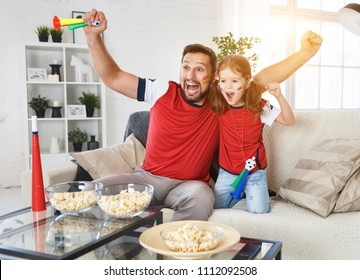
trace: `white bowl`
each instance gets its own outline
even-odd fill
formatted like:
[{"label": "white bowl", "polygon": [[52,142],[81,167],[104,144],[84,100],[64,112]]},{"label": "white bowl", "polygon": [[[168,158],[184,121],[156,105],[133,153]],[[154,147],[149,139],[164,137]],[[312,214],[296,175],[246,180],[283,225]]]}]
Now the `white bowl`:
[{"label": "white bowl", "polygon": [[[171,258],[187,260],[194,259],[201,259],[208,258],[213,255],[228,249],[238,243],[240,239],[240,234],[237,230],[227,225],[213,222],[194,220],[183,220],[181,221],[177,221],[156,225],[145,230],[139,237],[139,243],[148,250]],[[219,236],[219,244],[212,250],[196,252],[180,252],[170,249],[166,242],[167,238],[163,239],[161,235],[164,234],[165,230],[169,231],[173,231],[178,229],[190,223],[204,229],[216,232],[218,229],[222,232],[223,230],[223,235]]]}]

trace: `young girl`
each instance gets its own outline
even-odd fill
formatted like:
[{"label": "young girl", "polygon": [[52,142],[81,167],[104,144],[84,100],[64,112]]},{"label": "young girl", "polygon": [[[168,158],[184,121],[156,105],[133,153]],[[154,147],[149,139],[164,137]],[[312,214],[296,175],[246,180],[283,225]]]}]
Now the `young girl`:
[{"label": "young girl", "polygon": [[245,162],[250,159],[254,159],[256,164],[254,168],[249,171],[244,189],[241,193],[240,199],[246,195],[246,206],[248,211],[254,213],[266,213],[270,211],[269,196],[267,186],[266,172],[267,160],[262,134],[264,124],[270,125],[275,121],[285,125],[293,125],[295,121],[292,110],[282,94],[278,83],[272,83],[266,86],[266,90],[276,98],[280,106],[280,110],[262,98],[262,90],[256,86],[251,77],[251,66],[245,57],[238,55],[229,55],[220,62],[217,70],[216,77],[209,97],[209,101],[213,111],[219,114],[220,124],[219,164],[220,168],[214,191],[215,195],[215,208],[230,208],[239,200],[231,194],[236,190],[231,186],[245,167]]}]

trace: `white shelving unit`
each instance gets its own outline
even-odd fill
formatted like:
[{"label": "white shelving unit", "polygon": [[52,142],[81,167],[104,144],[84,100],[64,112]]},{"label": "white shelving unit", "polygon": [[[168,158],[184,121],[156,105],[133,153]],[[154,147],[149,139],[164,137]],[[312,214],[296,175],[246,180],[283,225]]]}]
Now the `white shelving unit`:
[{"label": "white shelving unit", "polygon": [[[36,115],[34,110],[29,107],[28,103],[31,98],[40,95],[47,98],[51,101],[58,101],[62,105],[60,118],[52,118],[52,108],[46,110],[45,118],[38,118],[38,126],[42,164],[43,167],[49,167],[70,161],[71,157],[69,153],[73,152],[73,145],[67,141],[68,135],[68,131],[78,128],[87,132],[89,136],[89,140],[91,135],[95,135],[101,147],[106,147],[106,108],[105,87],[103,83],[102,84],[93,69],[93,81],[88,81],[84,78],[85,82],[76,82],[75,69],[71,64],[71,57],[74,55],[81,59],[84,64],[91,66],[90,56],[86,45],[55,43],[38,43],[25,45],[26,85],[26,100],[25,105],[27,134],[26,132],[26,143],[25,160],[27,168],[31,168],[32,140],[32,136],[31,117]],[[89,91],[100,96],[101,108],[95,110],[94,117],[87,117],[69,116],[68,111],[68,105],[80,105],[78,99],[84,91]],[[61,64],[60,71],[60,76],[61,80],[58,82],[53,82],[48,79],[40,80],[29,79],[28,70],[30,68],[45,69],[48,75],[51,74],[51,65],[55,63]],[[58,137],[60,141],[60,153],[50,153],[50,145],[52,137]],[[87,150],[87,144],[85,141],[82,151]]]}]

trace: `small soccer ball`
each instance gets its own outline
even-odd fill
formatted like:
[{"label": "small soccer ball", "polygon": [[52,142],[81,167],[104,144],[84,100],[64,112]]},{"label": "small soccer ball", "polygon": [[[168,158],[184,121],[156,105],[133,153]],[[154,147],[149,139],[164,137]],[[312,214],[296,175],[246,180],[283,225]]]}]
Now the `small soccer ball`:
[{"label": "small soccer ball", "polygon": [[255,157],[254,157],[251,159],[246,160],[245,168],[248,170],[253,170],[251,169],[255,168],[256,164]]},{"label": "small soccer ball", "polygon": [[92,22],[92,26],[96,27],[99,26],[100,26],[100,21],[96,20]]}]

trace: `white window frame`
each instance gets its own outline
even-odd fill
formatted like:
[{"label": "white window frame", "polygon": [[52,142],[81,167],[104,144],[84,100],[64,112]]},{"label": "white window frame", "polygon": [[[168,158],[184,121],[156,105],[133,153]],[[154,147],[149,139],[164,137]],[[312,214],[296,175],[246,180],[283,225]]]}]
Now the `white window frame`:
[{"label": "white window frame", "polygon": [[[289,19],[289,23],[293,30],[296,30],[296,22],[300,20],[303,21],[316,21],[322,23],[335,23],[340,24],[338,18],[337,12],[330,12],[318,10],[303,9],[297,8],[297,0],[287,0],[285,6],[271,6],[271,17],[281,16],[285,16]],[[341,92],[339,92],[339,96],[341,96],[341,104],[334,108],[321,106],[321,93],[320,86],[322,83],[320,79],[316,89],[317,96],[313,96],[318,99],[317,106],[309,108],[299,108],[295,101],[296,89],[297,88],[296,81],[296,73],[285,82],[285,91],[287,99],[293,109],[354,109],[354,107],[348,108],[344,107],[343,93],[344,89],[344,73],[345,69],[350,68],[360,69],[360,65],[350,66],[338,65],[326,65],[322,63],[320,55],[319,63],[313,64],[312,65],[310,60],[306,65],[312,67],[316,67],[319,74],[319,78],[321,79],[321,72],[324,67],[340,69],[343,74],[339,78],[341,81]],[[288,38],[286,48],[289,55],[295,52],[298,45],[299,38],[295,38],[294,35]],[[352,1],[338,1],[342,7]],[[360,108],[360,103],[355,105],[355,108]],[[345,54],[344,52],[342,60],[344,60]],[[343,49],[345,49],[344,42],[343,40]],[[349,32],[344,30],[342,33]],[[322,31],[320,27],[320,36]],[[319,52],[321,54],[321,47]]]}]

